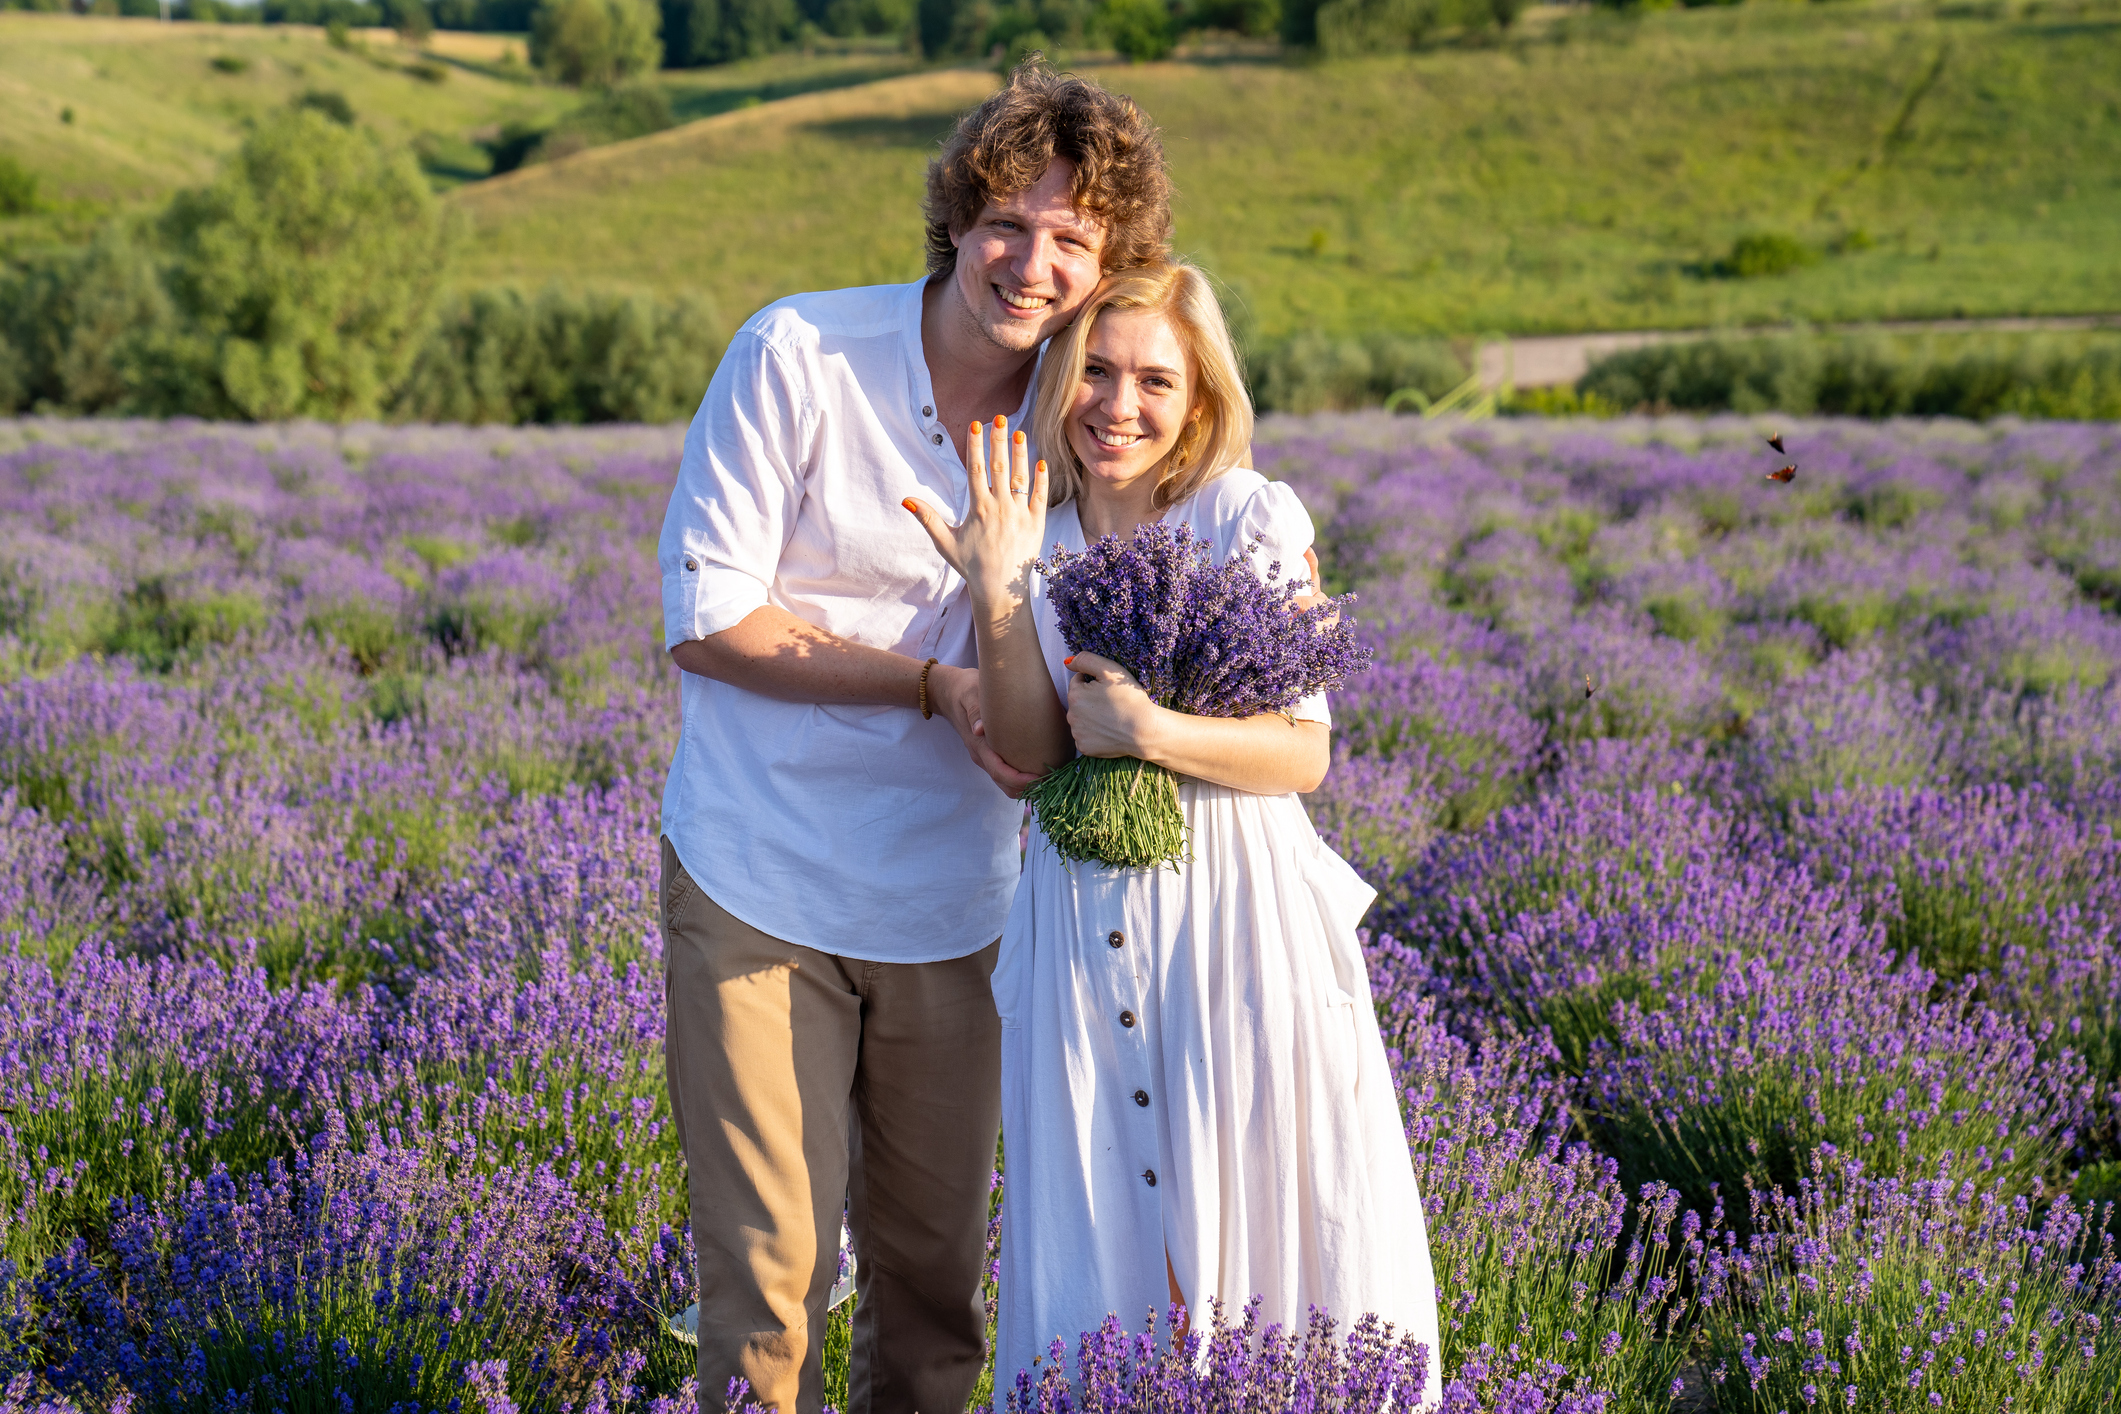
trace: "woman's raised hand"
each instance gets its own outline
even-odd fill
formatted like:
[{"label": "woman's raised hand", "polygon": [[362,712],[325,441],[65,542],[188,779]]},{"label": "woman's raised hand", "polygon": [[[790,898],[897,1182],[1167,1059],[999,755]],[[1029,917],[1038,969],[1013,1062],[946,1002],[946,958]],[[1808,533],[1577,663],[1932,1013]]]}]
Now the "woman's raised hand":
[{"label": "woman's raised hand", "polygon": [[921,524],[946,562],[963,576],[976,600],[990,604],[1024,597],[1028,591],[1028,569],[1041,552],[1048,492],[1047,466],[1043,460],[1031,466],[1024,432],[1009,433],[1006,418],[996,418],[990,425],[972,424],[968,441],[967,474],[970,491],[966,520],[954,526],[925,502],[909,497],[901,503]]}]

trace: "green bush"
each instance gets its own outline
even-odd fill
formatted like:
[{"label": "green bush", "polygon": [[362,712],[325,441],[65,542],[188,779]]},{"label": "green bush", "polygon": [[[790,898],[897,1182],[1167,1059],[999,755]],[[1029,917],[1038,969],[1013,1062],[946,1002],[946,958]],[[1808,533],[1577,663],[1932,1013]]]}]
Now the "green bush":
[{"label": "green bush", "polygon": [[343,93],[336,91],[312,89],[306,91],[295,100],[295,107],[317,112],[343,126],[352,127],[356,122],[356,115],[349,101]]},{"label": "green bush", "polygon": [[130,397],[142,410],[269,420],[311,416],[337,421],[376,416],[418,352],[452,244],[452,229],[409,154],[387,151],[369,134],[351,130],[317,112],[299,109],[255,131],[212,185],[176,197],[161,222],[172,256],[166,285],[181,317],[178,326],[138,351]]},{"label": "green bush", "polygon": [[135,372],[155,342],[171,332],[174,314],[152,255],[135,241],[125,226],[113,224],[78,251],[56,253],[28,263],[11,278],[0,280],[0,343],[8,347],[10,368],[0,372],[0,414],[22,408],[65,413],[98,413],[129,410]]},{"label": "green bush", "polygon": [[1398,391],[1413,389],[1434,400],[1463,381],[1468,371],[1444,341],[1383,334],[1360,340],[1340,339],[1312,333],[1299,335],[1252,355],[1250,373],[1255,402],[1261,410],[1301,413],[1379,405]]},{"label": "green bush", "polygon": [[25,168],[11,155],[0,153],[0,216],[18,216],[30,214],[37,209],[39,180],[36,175]]},{"label": "green bush", "polygon": [[644,298],[594,293],[572,294],[552,287],[533,298],[511,289],[478,290],[453,300],[447,307],[391,411],[406,420],[466,423],[575,423],[601,421],[665,422],[692,412],[721,353],[708,310],[693,300],[654,302]]},{"label": "green bush", "polygon": [[[661,15],[666,64],[674,68],[723,63],[758,56],[786,48],[795,40],[805,18],[793,0],[662,0]],[[841,24],[853,22],[850,16],[842,15]]]},{"label": "green bush", "polygon": [[2001,415],[2098,420],[2121,418],[2121,340],[2104,334],[2086,337],[1996,336],[1923,337],[1782,335],[1666,344],[1625,351],[1597,361],[1576,387],[1581,399],[1617,409],[1662,408],[1684,411],[1764,411],[1870,417],[1953,416],[1979,420]]},{"label": "green bush", "polygon": [[1278,33],[1284,15],[1280,0],[1195,0],[1185,11],[1183,27],[1188,30],[1211,30],[1232,32],[1251,37],[1269,37]]},{"label": "green bush", "polygon": [[425,45],[435,27],[433,17],[423,0],[386,0],[384,10],[390,25],[404,42],[415,45]]},{"label": "green bush", "polygon": [[513,123],[504,128],[497,139],[486,144],[495,174],[564,157],[576,152],[665,130],[676,122],[663,86],[647,81],[624,84],[601,93],[550,128],[541,129]]},{"label": "green bush", "polygon": [[533,18],[529,47],[531,63],[557,82],[579,86],[608,86],[658,67],[662,61],[661,14],[648,0],[542,0]]},{"label": "green bush", "polygon": [[1329,57],[1355,57],[1424,47],[1442,30],[1480,30],[1492,25],[1506,27],[1514,22],[1521,7],[1519,0],[1331,0],[1311,4],[1307,15],[1301,0],[1284,11],[1283,37],[1293,44],[1315,47]]},{"label": "green bush", "polygon": [[1095,23],[1119,54],[1134,62],[1161,60],[1170,53],[1176,38],[1174,17],[1162,0],[1101,0]]},{"label": "green bush", "polygon": [[1820,258],[1818,251],[1785,234],[1772,232],[1757,232],[1740,236],[1735,240],[1727,257],[1716,265],[1716,273],[1732,278],[1754,278],[1779,275],[1816,263]]}]

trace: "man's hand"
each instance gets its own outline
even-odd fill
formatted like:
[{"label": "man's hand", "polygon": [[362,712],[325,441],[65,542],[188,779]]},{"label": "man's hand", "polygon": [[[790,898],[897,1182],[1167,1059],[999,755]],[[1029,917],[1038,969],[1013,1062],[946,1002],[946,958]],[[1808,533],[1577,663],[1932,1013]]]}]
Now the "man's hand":
[{"label": "man's hand", "polygon": [[1017,769],[996,753],[987,738],[982,717],[978,670],[938,664],[930,670],[929,684],[931,703],[937,713],[946,717],[958,732],[974,764],[984,771],[1005,794],[1016,800],[1040,777]]}]

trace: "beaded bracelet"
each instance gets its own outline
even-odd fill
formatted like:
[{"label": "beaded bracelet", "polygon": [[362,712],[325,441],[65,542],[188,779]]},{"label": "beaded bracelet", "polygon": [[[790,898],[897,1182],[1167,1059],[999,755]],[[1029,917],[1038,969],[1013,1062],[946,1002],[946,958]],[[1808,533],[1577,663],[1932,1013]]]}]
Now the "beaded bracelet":
[{"label": "beaded bracelet", "polygon": [[919,681],[919,703],[923,719],[932,719],[933,713],[929,699],[929,672],[938,662],[938,658],[930,657],[924,662]]}]

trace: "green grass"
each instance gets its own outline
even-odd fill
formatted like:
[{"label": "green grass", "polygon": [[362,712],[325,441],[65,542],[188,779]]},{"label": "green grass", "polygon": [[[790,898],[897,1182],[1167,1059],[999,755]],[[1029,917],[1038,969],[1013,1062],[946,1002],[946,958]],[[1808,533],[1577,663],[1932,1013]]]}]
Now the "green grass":
[{"label": "green grass", "polygon": [[580,100],[569,91],[502,77],[499,66],[443,57],[446,79],[433,83],[411,72],[421,56],[388,40],[345,51],[332,48],[317,27],[194,24],[0,12],[0,148],[38,175],[47,215],[0,224],[0,240],[21,241],[43,234],[66,235],[106,212],[160,200],[178,188],[207,181],[250,126],[311,90],[342,94],[358,120],[392,142],[469,149],[474,131],[510,120],[547,122]]},{"label": "green grass", "polygon": [[[1252,334],[1270,339],[1301,329],[1521,332],[2121,310],[2121,263],[2110,259],[2111,233],[2121,227],[2121,93],[2112,82],[2121,8],[2103,1],[2069,14],[1764,3],[1648,14],[1552,16],[1499,46],[1319,66],[1239,58],[1088,69],[1139,100],[1163,127],[1178,181],[1178,245],[1229,283]],[[918,205],[925,159],[957,115],[992,88],[989,73],[933,72],[738,113],[458,194],[481,234],[463,278],[540,283],[595,271],[601,279],[706,293],[728,325],[789,290],[912,277],[919,269]],[[1819,257],[1770,276],[1725,275],[1745,236],[1787,236]]]},{"label": "green grass", "polygon": [[[358,122],[394,143],[415,146],[438,188],[486,177],[490,156],[477,141],[512,123],[546,128],[584,100],[579,93],[539,82],[521,65],[522,37],[437,32],[424,53],[399,44],[387,31],[365,31],[350,50],[334,49],[318,27],[194,24],[0,11],[0,150],[37,179],[41,211],[28,217],[0,218],[0,252],[50,239],[77,239],[108,212],[157,202],[176,189],[205,181],[251,126],[309,91],[342,94]],[[815,89],[871,81],[906,70],[913,60],[875,42],[851,41],[824,51],[660,75],[678,120],[686,121]],[[423,63],[447,76],[436,82],[415,70]]]},{"label": "green grass", "polygon": [[[1635,15],[1538,10],[1505,42],[1329,65],[1228,53],[1152,65],[1085,67],[1142,103],[1164,128],[1178,184],[1178,245],[1229,284],[1238,323],[1263,341],[1296,333],[1539,331],[2121,311],[2121,267],[2108,250],[2121,223],[2121,93],[2112,82],[2121,4],[1751,4]],[[455,56],[444,83],[421,82],[394,41],[371,37],[366,55],[329,49],[320,31],[0,14],[0,148],[39,177],[47,212],[0,221],[0,248],[82,231],[87,217],[204,179],[248,123],[311,88],[343,92],[361,120],[394,140],[422,143],[432,175],[474,219],[478,236],[459,283],[593,283],[706,296],[724,330],[781,293],[916,275],[922,171],[937,139],[996,82],[984,67],[917,71],[905,55],[873,42],[659,76],[684,127],[489,182],[473,135],[500,122],[551,123],[579,96],[507,76],[499,63]]]}]

